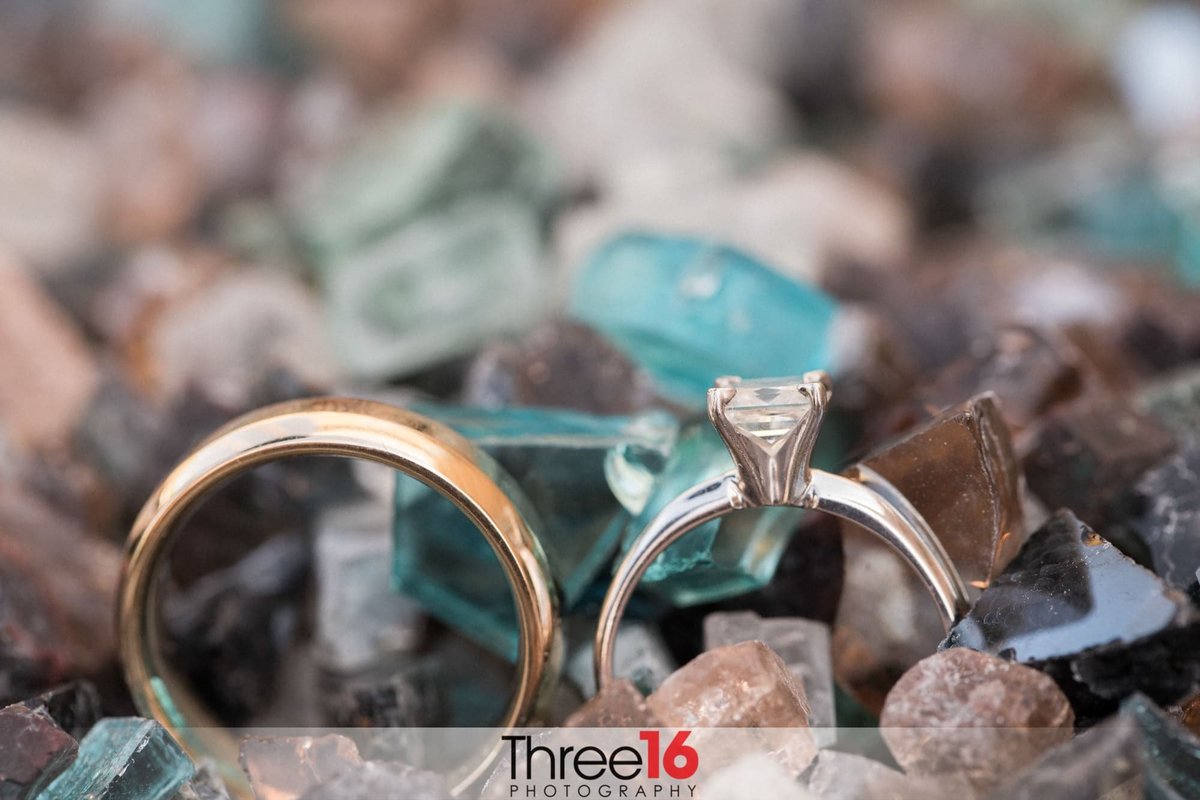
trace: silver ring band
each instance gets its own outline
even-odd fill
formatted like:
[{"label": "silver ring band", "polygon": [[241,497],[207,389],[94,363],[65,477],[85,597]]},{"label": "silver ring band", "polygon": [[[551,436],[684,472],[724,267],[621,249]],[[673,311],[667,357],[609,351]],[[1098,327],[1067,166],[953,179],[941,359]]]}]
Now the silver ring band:
[{"label": "silver ring band", "polygon": [[[736,510],[773,505],[801,507],[833,514],[871,531],[897,550],[920,576],[933,597],[947,630],[969,607],[967,591],[959,573],[927,522],[898,490],[877,473],[859,464],[842,476],[811,468],[808,463],[829,393],[828,381],[822,373],[811,373],[796,381],[748,382],[723,377],[709,394],[709,417],[728,446],[737,468],[693,487],[666,505],[632,544],[615,571],[600,611],[595,640],[594,663],[597,686],[601,689],[613,681],[613,653],[618,625],[633,591],[647,569],[668,547],[694,528]],[[728,411],[737,394],[759,390],[769,397],[786,396],[791,415],[771,412],[770,399],[755,408],[760,424],[774,427],[771,438],[739,428]]]}]

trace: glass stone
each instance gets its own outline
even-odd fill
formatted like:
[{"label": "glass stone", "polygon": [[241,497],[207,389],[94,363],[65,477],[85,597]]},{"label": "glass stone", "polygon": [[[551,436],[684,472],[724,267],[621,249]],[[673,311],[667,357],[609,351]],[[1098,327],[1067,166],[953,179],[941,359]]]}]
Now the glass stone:
[{"label": "glass stone", "polygon": [[1155,800],[1171,800],[1194,797],[1200,794],[1200,739],[1185,729],[1145,696],[1135,695],[1122,705],[1121,716],[1134,720],[1142,736],[1141,756],[1146,777],[1145,784],[1146,796]]},{"label": "glass stone", "polygon": [[248,737],[242,740],[239,757],[242,768],[248,777],[256,800],[296,800],[309,790],[363,764],[355,743],[347,737],[335,734],[321,736],[275,737]]},{"label": "glass stone", "polygon": [[[1124,536],[1133,536],[1139,551],[1147,556],[1145,563],[1172,587],[1185,590],[1196,581],[1200,563],[1200,441],[1197,441],[1145,474],[1116,505],[1129,511],[1119,515],[1113,526]],[[1125,541],[1113,539],[1122,546]]]},{"label": "glass stone", "polygon": [[78,746],[74,738],[57,725],[54,719],[42,708],[30,708],[21,704],[0,709],[0,798],[11,800],[36,796],[42,788],[52,781],[72,763],[76,757]]},{"label": "glass stone", "polygon": [[599,728],[609,727],[624,728],[644,728],[661,727],[661,723],[650,710],[642,691],[630,680],[622,678],[615,681],[593,696],[570,715],[564,722],[564,727]]},{"label": "glass stone", "polygon": [[[775,738],[769,730],[761,731],[762,737],[758,744],[778,748],[777,757],[792,774],[798,774],[810,764],[816,753],[816,746],[808,729],[809,709],[802,684],[794,678],[782,659],[761,642],[744,642],[704,652],[671,675],[647,698],[647,707],[669,728],[735,728],[788,729],[785,736]],[[712,748],[714,766],[732,762],[754,744],[754,737],[733,737],[723,742],[719,730],[708,736],[698,731],[697,735]]]},{"label": "glass stone", "polygon": [[83,797],[98,800],[169,800],[193,775],[195,767],[176,742],[157,722],[136,718],[106,718],[97,723],[80,744],[78,756],[74,763],[39,795],[40,800],[78,800]]},{"label": "glass stone", "polygon": [[443,777],[435,773],[396,763],[378,762],[368,762],[359,767],[353,768],[322,784],[304,793],[299,800],[378,800],[382,798],[402,798],[406,800],[451,800],[451,795]]},{"label": "glass stone", "polygon": [[503,195],[478,195],[421,218],[345,258],[323,273],[323,288],[334,349],[343,366],[357,377],[376,380],[404,375],[453,357],[464,355],[499,336],[526,331],[542,314],[545,279],[537,217],[526,207]]},{"label": "glass stone", "polygon": [[[621,625],[616,634],[613,664],[615,675],[628,678],[642,691],[650,692],[677,668],[677,664],[656,626],[630,619]],[[568,640],[575,640],[569,646],[563,673],[582,693],[584,697],[592,697],[596,690],[593,666],[595,619],[587,618],[583,625],[569,627]]]},{"label": "glass stone", "polygon": [[[941,412],[934,419],[869,455],[861,463],[880,474],[908,498],[937,534],[973,595],[989,583],[1015,555],[1026,535],[1019,466],[1008,431],[993,396],[987,393]],[[944,635],[944,628],[918,576],[894,550],[857,526],[842,525],[842,543],[845,553],[844,589],[834,628],[835,673],[844,686],[869,708],[878,711],[883,694],[898,675],[930,652]]]},{"label": "glass stone", "polygon": [[804,789],[788,771],[765,754],[751,753],[726,766],[719,769],[702,781],[696,795],[707,800],[742,800],[747,797],[768,798],[775,800],[811,800],[814,796]]},{"label": "glass stone", "polygon": [[60,727],[76,740],[82,739],[102,716],[102,708],[99,693],[92,683],[85,681],[75,681],[55,688],[23,702],[26,708],[44,710],[54,721]]},{"label": "glass stone", "polygon": [[173,800],[231,800],[230,794],[220,776],[219,769],[214,762],[203,760],[197,766],[197,771],[191,780],[183,786]]},{"label": "glass stone", "polygon": [[1032,451],[1025,459],[1025,473],[1031,490],[1050,508],[1069,508],[1090,524],[1100,526],[1106,520],[1110,504],[1144,472],[1171,454],[1176,446],[1173,437],[1156,421],[1137,412],[1123,400],[1106,395],[1087,399],[1052,414],[1045,419]]},{"label": "glass stone", "polygon": [[[488,410],[417,404],[411,407],[452,427],[492,456],[540,542],[568,609],[580,599],[594,577],[611,558],[630,514],[640,511],[675,439],[676,423],[665,414],[653,413],[631,417],[602,417],[567,411],[519,408]],[[511,592],[497,557],[474,526],[452,503],[413,479],[397,479],[394,527],[396,586],[421,602],[428,612],[482,644],[510,658],[516,654],[516,627]]]},{"label": "glass stone", "polygon": [[286,661],[288,649],[300,622],[301,600],[307,584],[312,558],[309,543],[299,535],[282,535],[271,538],[230,567],[205,574],[188,587],[166,596],[162,615],[167,636],[166,650],[173,665],[212,711],[231,724],[244,722],[271,705],[281,684],[278,676]]},{"label": "glass stone", "polygon": [[1068,512],[1060,510],[1030,538],[1017,557],[980,597],[971,611],[951,630],[942,647],[966,647],[1034,666],[1055,678],[1069,698],[1082,725],[1114,712],[1118,700],[1138,690],[1167,703],[1185,695],[1200,678],[1200,617],[1184,594],[1168,587],[1160,578],[1131,560]]},{"label": "glass stone", "polygon": [[323,271],[343,268],[345,259],[362,248],[408,226],[422,227],[429,212],[441,212],[465,199],[483,195],[502,196],[537,219],[554,204],[559,193],[558,169],[553,160],[536,142],[504,116],[465,104],[445,104],[423,108],[411,115],[387,116],[375,121],[360,140],[344,154],[299,212],[301,225]]},{"label": "glass stone", "polygon": [[324,512],[317,522],[315,554],[318,592],[316,630],[318,659],[324,668],[340,672],[351,673],[386,664],[400,654],[411,651],[419,645],[426,617],[412,600],[392,591],[392,543],[390,533],[393,511],[391,502],[380,502],[372,499]]},{"label": "glass stone", "polygon": [[[705,648],[709,650],[746,641],[761,641],[782,658],[790,672],[803,684],[809,707],[809,725],[814,728],[835,728],[831,635],[829,626],[816,621],[799,618],[774,618],[764,619],[753,612],[726,612],[709,614],[705,619]],[[816,730],[818,741],[822,740],[825,732]]]},{"label": "glass stone", "polygon": [[650,377],[598,333],[585,325],[567,320],[554,320],[544,324],[516,342],[501,342],[487,346],[472,362],[464,381],[463,400],[467,405],[495,408],[510,406],[553,407],[606,415],[629,414],[661,404]]},{"label": "glass stone", "polygon": [[569,315],[599,330],[636,363],[648,370],[668,397],[688,407],[700,407],[715,379],[726,374],[757,378],[783,374],[799,374],[831,367],[832,331],[839,310],[834,300],[818,289],[786,278],[742,251],[702,240],[630,233],[610,240],[592,256],[575,280],[568,306]]},{"label": "glass stone", "polygon": [[1044,757],[1006,782],[989,796],[989,800],[1041,800],[1052,797],[1064,800],[1094,800],[1098,798],[1121,798],[1120,790],[1128,791],[1131,798],[1140,797],[1143,781],[1142,738],[1136,724],[1125,715],[1111,719],[1050,750]]},{"label": "glass stone", "polygon": [[[771,578],[789,539],[805,515],[802,509],[769,507],[738,511],[694,529],[670,547],[649,566],[641,582],[641,588],[680,606],[695,605],[738,595],[765,586]],[[715,477],[733,468],[733,462],[723,442],[709,423],[694,424],[682,434],[643,509],[625,527],[621,548],[626,551],[637,537],[669,502],[701,481]],[[819,438],[816,460],[819,464],[823,457]]]},{"label": "glass stone", "polygon": [[[0,299],[0,317],[5,323],[0,329],[0,429],[13,444],[24,449],[61,446],[83,415],[99,379],[97,365],[80,330],[38,283],[34,275],[9,257],[0,257],[0,281],[5,287]],[[0,139],[3,138],[7,114],[0,114]],[[0,214],[0,232],[6,222]],[[55,364],[55,369],[45,369],[46,364]]]},{"label": "glass stone", "polygon": [[1135,403],[1139,411],[1154,418],[1181,440],[1200,438],[1200,367],[1179,371],[1150,382],[1135,396]]},{"label": "glass stone", "polygon": [[807,781],[808,788],[823,800],[896,800],[902,798],[906,800],[956,800],[974,795],[971,788],[959,778],[943,775],[935,777],[905,774],[872,759],[856,754],[825,749],[819,753]]},{"label": "glass stone", "polygon": [[1074,715],[1069,702],[1052,678],[1032,668],[972,650],[954,648],[927,657],[906,672],[889,692],[880,720],[880,730],[891,752],[906,773],[932,775],[945,773],[960,776],[979,790],[993,789],[1017,770],[1035,761],[1050,747],[1072,739]]}]

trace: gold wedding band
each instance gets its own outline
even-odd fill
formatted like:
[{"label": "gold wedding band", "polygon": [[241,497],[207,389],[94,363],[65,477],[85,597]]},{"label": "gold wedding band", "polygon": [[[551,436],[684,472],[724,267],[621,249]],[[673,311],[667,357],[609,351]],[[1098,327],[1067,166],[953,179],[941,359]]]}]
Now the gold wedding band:
[{"label": "gold wedding band", "polygon": [[[499,558],[513,589],[520,639],[514,692],[501,724],[507,729],[526,723],[553,687],[561,655],[557,599],[554,583],[537,540],[495,476],[499,474],[489,458],[452,430],[421,416],[381,403],[357,399],[324,398],[289,402],[263,408],[233,421],[196,447],[164,480],[140,512],[128,540],[119,595],[118,634],[127,683],[140,713],[158,720],[195,757],[213,757],[240,796],[247,793],[245,778],[237,767],[237,741],[210,715],[163,658],[159,631],[156,568],[187,512],[223,481],[265,463],[296,456],[329,455],[376,461],[420,480],[449,499],[478,527]],[[490,749],[476,761],[459,769],[452,779],[456,795],[478,779],[491,762],[496,750]]]}]

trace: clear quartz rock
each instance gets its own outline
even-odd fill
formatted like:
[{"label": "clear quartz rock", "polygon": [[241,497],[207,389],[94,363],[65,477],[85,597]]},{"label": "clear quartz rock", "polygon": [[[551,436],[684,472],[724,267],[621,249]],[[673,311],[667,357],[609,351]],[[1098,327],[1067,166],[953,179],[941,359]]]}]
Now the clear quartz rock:
[{"label": "clear quartz rock", "polygon": [[248,737],[242,741],[240,749],[240,763],[249,780],[257,800],[298,800],[309,790],[363,764],[355,743],[345,736],[330,734],[325,736],[277,737]]}]

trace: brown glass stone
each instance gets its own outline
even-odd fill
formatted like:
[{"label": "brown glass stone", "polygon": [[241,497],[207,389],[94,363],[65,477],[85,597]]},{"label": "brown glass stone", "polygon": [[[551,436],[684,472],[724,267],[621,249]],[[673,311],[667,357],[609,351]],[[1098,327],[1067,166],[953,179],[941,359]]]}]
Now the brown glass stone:
[{"label": "brown glass stone", "polygon": [[332,734],[319,737],[248,737],[242,741],[240,752],[241,766],[249,778],[257,800],[297,800],[311,789],[327,782],[353,768],[361,767],[363,762],[353,741],[343,736]]},{"label": "brown glass stone", "polygon": [[964,648],[951,648],[922,660],[901,677],[888,695],[880,721],[882,734],[897,761],[911,774],[957,774],[979,789],[993,788],[1053,746],[1071,739],[1075,716],[1067,699],[1052,678],[1037,670]]},{"label": "brown glass stone", "polygon": [[463,399],[467,404],[494,407],[517,405],[565,408],[600,414],[627,414],[663,403],[657,397],[649,375],[639,368],[598,333],[583,324],[561,320],[542,325],[518,342],[502,342],[489,346],[475,358],[466,377]]},{"label": "brown glass stone", "polygon": [[0,250],[0,356],[0,429],[15,446],[36,449],[61,447],[84,412],[98,379],[96,365],[80,333],[62,310],[41,288],[29,273]]},{"label": "brown glass stone", "polygon": [[[930,524],[973,593],[985,587],[1017,553],[1026,536],[1021,478],[1008,431],[992,394],[984,394],[942,412],[936,418],[866,458],[862,464],[885,478],[907,497]],[[842,599],[834,629],[835,676],[869,708],[878,712],[887,689],[904,670],[932,651],[945,633],[934,605],[920,579],[894,550],[857,526],[844,525],[843,534],[846,567]]]},{"label": "brown glass stone", "polygon": [[647,705],[646,699],[638,688],[628,679],[621,679],[609,685],[581,706],[565,720],[564,727],[600,728],[605,727],[627,728],[638,727],[661,727],[661,723]]},{"label": "brown glass stone", "polygon": [[1157,421],[1136,411],[1123,399],[1108,394],[1087,398],[1056,412],[1045,420],[1032,451],[1025,459],[1025,469],[1030,488],[1048,508],[1069,508],[1094,528],[1101,525],[1112,501],[1131,486],[1132,482],[1175,450],[1176,442],[1169,432]]},{"label": "brown glass stone", "polygon": [[[73,519],[63,516],[39,499],[10,487],[0,487],[0,561],[25,565],[34,581],[33,586],[52,621],[49,641],[56,641],[67,672],[77,675],[95,675],[112,665],[115,657],[114,625],[116,592],[121,558],[116,545],[86,534]],[[43,679],[49,683],[61,679],[48,673]]]},{"label": "brown glass stone", "polygon": [[77,741],[56,725],[53,719],[42,709],[30,709],[20,704],[0,709],[0,800],[18,800],[35,796],[74,760],[78,750]]},{"label": "brown glass stone", "polygon": [[[731,728],[808,729],[809,708],[802,683],[791,674],[783,660],[762,642],[751,641],[716,648],[703,653],[668,677],[647,699],[649,710],[667,726],[683,728]],[[810,732],[789,730],[787,736],[774,738],[766,730],[759,745],[773,751],[782,764],[796,775],[810,763],[817,752]],[[735,737],[722,742],[718,731],[711,737],[702,737],[715,754],[713,767],[732,761],[756,743],[752,737]]]}]

